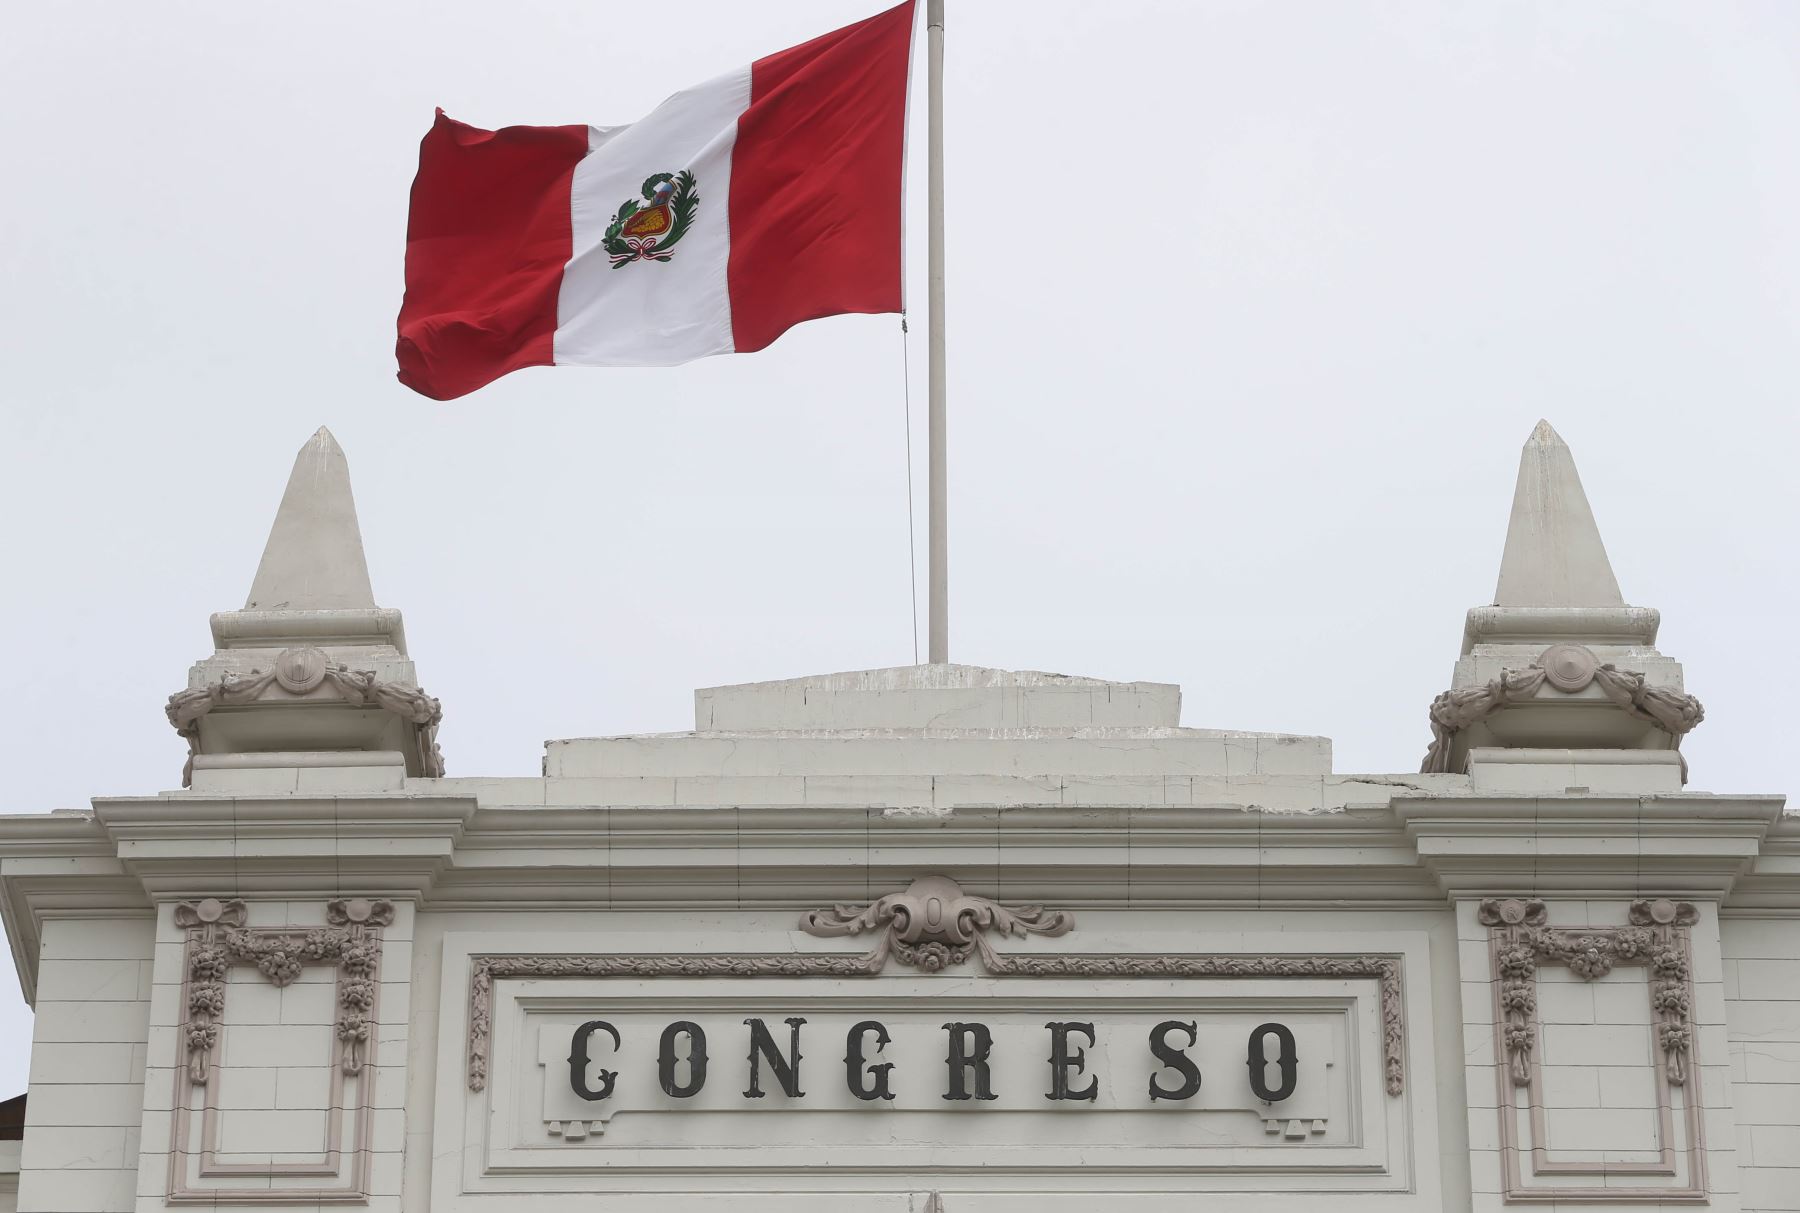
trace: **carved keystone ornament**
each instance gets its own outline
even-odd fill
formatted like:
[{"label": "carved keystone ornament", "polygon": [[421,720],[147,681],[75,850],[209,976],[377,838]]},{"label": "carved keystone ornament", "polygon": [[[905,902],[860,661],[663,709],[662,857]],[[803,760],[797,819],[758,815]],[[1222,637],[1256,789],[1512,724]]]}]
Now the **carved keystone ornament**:
[{"label": "carved keystone ornament", "polygon": [[799,929],[819,937],[855,936],[871,930],[882,930],[872,955],[884,959],[890,949],[902,962],[932,972],[965,962],[973,950],[979,950],[983,960],[991,969],[997,966],[996,956],[985,936],[988,930],[1019,937],[1034,933],[1056,938],[1074,928],[1074,916],[1066,911],[1048,911],[1040,905],[1003,906],[991,899],[965,893],[955,881],[941,875],[917,878],[905,891],[888,895],[861,909],[846,904],[803,914]]}]

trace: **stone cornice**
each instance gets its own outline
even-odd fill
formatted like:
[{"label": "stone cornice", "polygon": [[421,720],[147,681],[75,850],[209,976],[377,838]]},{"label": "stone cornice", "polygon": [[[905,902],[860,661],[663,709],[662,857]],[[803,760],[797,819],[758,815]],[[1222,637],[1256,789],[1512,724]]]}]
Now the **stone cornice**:
[{"label": "stone cornice", "polygon": [[293,795],[254,797],[186,793],[156,797],[95,798],[93,817],[113,840],[166,837],[171,828],[185,828],[197,836],[240,837],[256,834],[289,837],[337,837],[348,823],[362,831],[398,836],[439,837],[449,828],[458,835],[475,810],[473,797],[373,793],[332,796]]},{"label": "stone cornice", "polygon": [[350,885],[371,894],[403,899],[421,898],[449,863],[475,805],[471,798],[362,795],[335,797],[244,798],[189,796],[95,800],[95,816],[115,845],[120,862],[156,901],[203,896],[228,878],[236,894],[326,897]]},{"label": "stone cornice", "polygon": [[84,852],[111,854],[105,835],[90,812],[52,812],[48,813],[0,816],[0,862],[31,854],[41,854],[65,857]]},{"label": "stone cornice", "polygon": [[[661,872],[595,867],[468,869],[442,873],[423,905],[432,910],[472,910],[534,906],[566,910],[797,910],[816,900],[853,901],[866,896],[869,887],[902,879],[920,864],[904,859],[867,866],[859,862],[816,867],[735,871],[727,864],[704,870],[688,867]],[[943,869],[982,894],[1021,900],[1042,900],[1054,895],[1075,909],[1274,910],[1391,910],[1441,907],[1444,895],[1430,875],[1417,869],[1374,868],[1365,872],[1295,873],[1269,868],[1220,873],[1189,870],[1147,870],[1124,866],[1004,867],[997,872],[992,863],[954,862],[938,851]]]},{"label": "stone cornice", "polygon": [[1721,911],[1727,915],[1800,917],[1800,814],[1789,813],[1777,821],[1763,841],[1759,855],[1733,888],[1731,903]]},{"label": "stone cornice", "polygon": [[817,806],[749,806],[733,809],[502,809],[477,812],[449,870],[432,890],[431,906],[467,908],[542,898],[562,906],[664,908],[795,908],[826,899],[857,900],[872,882],[885,883],[933,865],[987,889],[1026,899],[1051,898],[1087,907],[1364,904],[1373,907],[1439,903],[1441,895],[1384,806],[1327,814],[1261,814],[1236,808],[989,808],[913,814]]},{"label": "stone cornice", "polygon": [[720,846],[732,851],[778,848],[805,853],[871,845],[889,846],[930,845],[1040,850],[1086,864],[1105,861],[1094,852],[1108,848],[1207,847],[1227,862],[1242,862],[1244,850],[1292,854],[1351,847],[1378,852],[1388,862],[1411,863],[1412,847],[1385,805],[1330,813],[1265,813],[1233,807],[960,808],[949,812],[901,812],[856,808],[772,805],[698,808],[518,808],[477,810],[459,849],[489,866],[500,854],[531,851],[664,850],[699,852]]},{"label": "stone cornice", "polygon": [[1416,845],[1419,859],[1451,897],[1504,896],[1521,890],[1570,896],[1619,894],[1653,886],[1686,896],[1724,900],[1740,877],[1753,868],[1767,838],[1782,820],[1783,798],[1776,796],[1736,797],[1672,794],[1640,797],[1574,796],[1554,798],[1529,797],[1395,798],[1394,814]]},{"label": "stone cornice", "polygon": [[222,887],[239,896],[332,896],[346,888],[441,909],[801,909],[831,901],[860,902],[870,890],[926,869],[947,873],[986,896],[1088,909],[1419,909],[1453,897],[1547,893],[1608,895],[1650,888],[1755,912],[1800,914],[1800,817],[1782,818],[1782,798],[1671,794],[1641,797],[1421,795],[1397,778],[1392,802],[1327,812],[1266,812],[1234,806],[1034,806],[905,811],[814,805],[715,807],[477,807],[476,797],[429,780],[431,792],[237,797],[188,793],[96,800],[94,812],[0,819],[0,892],[8,909],[9,937],[29,997],[41,919],[55,913],[143,912],[158,902],[212,895]]},{"label": "stone cornice", "polygon": [[53,917],[121,913],[148,913],[152,907],[140,883],[124,870],[111,841],[90,814],[56,814],[0,817],[0,901],[4,902],[7,937],[25,1002],[34,1004],[43,920]]},{"label": "stone cornice", "polygon": [[1629,606],[1605,607],[1555,607],[1483,606],[1470,609],[1466,615],[1462,652],[1467,656],[1477,644],[1545,645],[1557,642],[1653,647],[1659,630],[1661,613],[1652,608]]},{"label": "stone cornice", "polygon": [[1396,796],[1391,805],[1394,818],[1416,837],[1421,823],[1434,822],[1435,832],[1474,834],[1496,833],[1526,836],[1542,833],[1582,833],[1603,822],[1642,821],[1646,827],[1668,832],[1723,829],[1762,838],[1783,820],[1785,797],[1777,795],[1724,796],[1700,793],[1673,792],[1636,796],[1573,794],[1562,796],[1534,796],[1474,795],[1450,797]]},{"label": "stone cornice", "polygon": [[417,900],[449,864],[475,806],[473,798],[454,796],[376,796],[241,798],[183,794],[158,797],[95,799],[93,812],[0,818],[0,897],[5,901],[8,938],[27,1002],[33,1001],[42,920],[60,914],[151,912],[158,901],[203,898],[223,887],[240,896],[336,896],[347,888],[395,899]]}]

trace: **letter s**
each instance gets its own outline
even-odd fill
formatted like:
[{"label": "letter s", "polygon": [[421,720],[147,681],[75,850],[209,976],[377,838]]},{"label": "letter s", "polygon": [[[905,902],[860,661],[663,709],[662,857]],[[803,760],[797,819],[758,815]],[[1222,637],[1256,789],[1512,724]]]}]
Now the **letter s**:
[{"label": "letter s", "polygon": [[[1197,1044],[1197,1021],[1186,1022],[1170,1020],[1156,1025],[1150,1032],[1149,1043],[1152,1053],[1164,1067],[1175,1070],[1183,1077],[1180,1085],[1172,1088],[1163,1086],[1154,1072],[1149,1079],[1149,1097],[1152,1102],[1159,1100],[1186,1100],[1198,1093],[1202,1084],[1202,1075],[1197,1065],[1186,1055],[1185,1048]],[[1175,1046],[1166,1039],[1170,1033],[1179,1030],[1189,1035],[1189,1045],[1184,1047]]]}]

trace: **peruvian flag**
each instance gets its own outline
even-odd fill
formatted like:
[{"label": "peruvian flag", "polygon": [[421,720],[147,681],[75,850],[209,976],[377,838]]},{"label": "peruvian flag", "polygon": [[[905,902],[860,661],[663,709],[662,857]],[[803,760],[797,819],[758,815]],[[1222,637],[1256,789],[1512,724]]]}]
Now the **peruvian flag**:
[{"label": "peruvian flag", "polygon": [[432,399],[458,398],[519,367],[671,365],[714,354],[762,350],[796,323],[833,314],[897,312],[902,308],[902,175],[914,3],[907,3],[676,94],[640,121],[627,126],[471,127],[439,113],[421,145],[408,223],[405,296],[398,320],[399,381]]}]

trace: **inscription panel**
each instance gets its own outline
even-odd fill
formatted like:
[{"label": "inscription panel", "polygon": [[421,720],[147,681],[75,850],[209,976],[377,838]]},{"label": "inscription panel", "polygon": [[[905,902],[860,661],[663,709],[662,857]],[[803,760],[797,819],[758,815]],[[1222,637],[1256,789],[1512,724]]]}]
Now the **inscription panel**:
[{"label": "inscription panel", "polygon": [[[759,927],[704,938],[713,950],[682,949],[680,933],[652,933],[631,919],[601,936],[614,950],[582,950],[595,936],[525,931],[449,933],[441,941],[432,1194],[433,1209],[712,1213],[775,1197],[797,1213],[829,1213],[940,1194],[946,1206],[984,1213],[1090,1211],[1101,1198],[1121,1212],[1162,1210],[1174,1194],[1249,1193],[1270,1213],[1288,1213],[1331,1193],[1348,1208],[1419,1211],[1439,1206],[1429,938],[1418,932],[1196,934],[1192,923],[1149,916],[1088,933],[1081,949],[1036,941],[933,971],[874,953]],[[692,1068],[703,1042],[704,1079]]]},{"label": "inscription panel", "polygon": [[[484,1142],[465,1179],[472,1188],[506,1187],[508,1175],[530,1175],[561,1190],[605,1190],[605,1178],[680,1182],[757,1173],[786,1182],[823,1167],[879,1187],[879,1176],[961,1170],[1037,1185],[1106,1168],[1220,1179],[1248,1170],[1273,1172],[1298,1189],[1392,1184],[1405,1170],[1403,1101],[1384,1092],[1380,992],[1370,979],[1121,979],[1106,981],[907,976],[879,980],[634,978],[503,980],[493,986],[491,1081],[472,1097],[464,1132]],[[854,1074],[864,1090],[878,1082],[869,1065],[893,1065],[884,1078],[893,1098],[861,1099],[852,1089],[852,1028],[865,1052]],[[1279,1100],[1258,1098],[1251,1076],[1252,1037],[1261,1029],[1261,1087]],[[759,1022],[764,1040],[751,1081],[752,1027]],[[704,1078],[696,1091],[693,1054],[704,1038]],[[775,1063],[791,1061],[796,1034],[801,1056],[791,1076]],[[570,1066],[579,1033],[586,1064]],[[1152,1079],[1167,1097],[1151,1098]]]},{"label": "inscription panel", "polygon": [[[1068,1019],[1055,1004],[1029,1010],[992,1008],[975,999],[935,998],[929,1010],[887,999],[864,1000],[852,1010],[813,996],[796,1005],[742,994],[727,1011],[691,1005],[672,1012],[643,1012],[616,997],[587,1021],[556,1009],[569,1000],[541,996],[537,983],[521,983],[522,1039],[537,1067],[517,1076],[520,1101],[536,1107],[544,1131],[533,1133],[527,1107],[519,1107],[517,1145],[530,1149],[552,1138],[610,1151],[659,1147],[677,1130],[686,1145],[732,1147],[749,1138],[775,1145],[793,1144],[792,1133],[817,1146],[938,1141],[948,1131],[965,1140],[1002,1141],[1011,1116],[1060,1112],[1060,1122],[1041,1126],[1044,1134],[1082,1145],[1261,1146],[1270,1132],[1312,1143],[1355,1144],[1354,1123],[1345,1082],[1356,1008],[1353,998],[1282,999],[1281,1022],[1294,1036],[1292,1091],[1278,1101],[1259,1100],[1251,1086],[1247,1058],[1250,1034],[1267,1021],[1266,1011],[1188,998],[1172,1012],[1138,1010],[1139,1000]],[[587,1031],[581,1092],[571,1082],[571,1047],[586,1022],[612,1024],[621,1039],[617,1048],[604,1030]],[[1265,1064],[1265,1091],[1281,1094],[1280,1063],[1271,1044]],[[752,1074],[748,1018],[764,1026],[763,1044]]]}]

